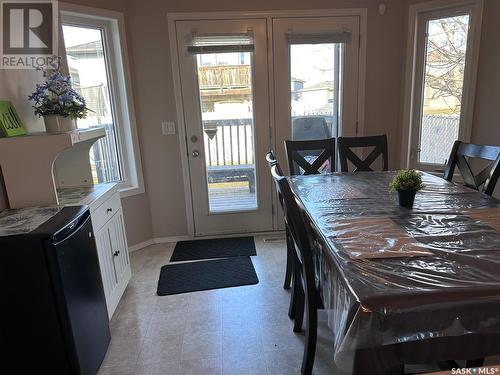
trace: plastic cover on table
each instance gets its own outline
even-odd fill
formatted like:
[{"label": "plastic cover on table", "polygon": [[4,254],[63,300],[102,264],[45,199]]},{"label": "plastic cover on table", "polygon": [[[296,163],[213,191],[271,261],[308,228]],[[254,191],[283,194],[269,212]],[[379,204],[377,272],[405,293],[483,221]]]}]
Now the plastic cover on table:
[{"label": "plastic cover on table", "polygon": [[422,175],[427,188],[417,194],[413,210],[398,207],[397,194],[389,192],[389,183],[396,172],[362,173],[290,177],[291,187],[320,237],[321,251],[316,251],[317,270],[329,326],[335,335],[334,352],[339,373],[352,373],[354,353],[359,349],[374,348],[429,339],[477,334],[500,334],[500,205],[498,201],[483,194],[428,174]]}]

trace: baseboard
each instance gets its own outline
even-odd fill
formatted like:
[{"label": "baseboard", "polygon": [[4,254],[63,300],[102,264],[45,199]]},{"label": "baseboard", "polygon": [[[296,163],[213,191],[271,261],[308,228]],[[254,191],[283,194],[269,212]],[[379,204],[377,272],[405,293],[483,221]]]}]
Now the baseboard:
[{"label": "baseboard", "polygon": [[150,239],[148,240],[128,247],[129,252],[133,252],[139,250],[140,250],[148,246],[155,244],[176,242],[190,239],[190,237],[186,235],[187,236],[179,236],[163,237]]},{"label": "baseboard", "polygon": [[156,244],[161,243],[169,243],[183,241],[193,239],[188,235],[184,235],[182,236],[177,236],[161,237],[153,239],[154,243]]},{"label": "baseboard", "polygon": [[151,239],[128,247],[129,252],[133,252],[154,244],[167,243],[196,239],[222,238],[223,237],[227,238],[232,237],[247,236],[251,236],[260,235],[258,236],[275,235],[282,236],[285,231],[269,231],[267,232],[243,233],[237,234],[215,235],[211,236],[195,237],[188,235],[177,236],[161,237]]},{"label": "baseboard", "polygon": [[145,241],[134,245],[128,246],[128,249],[129,253],[132,252],[142,249],[153,244],[154,244],[154,240],[152,239]]}]

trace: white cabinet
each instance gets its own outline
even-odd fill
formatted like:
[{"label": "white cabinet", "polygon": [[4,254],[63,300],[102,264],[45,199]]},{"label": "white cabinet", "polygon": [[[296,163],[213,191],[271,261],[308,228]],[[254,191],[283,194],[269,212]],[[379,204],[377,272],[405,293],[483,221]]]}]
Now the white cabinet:
[{"label": "white cabinet", "polygon": [[30,135],[21,137],[0,138],[0,161],[9,201],[10,208],[17,208],[58,204],[62,206],[85,205],[89,206],[96,243],[109,318],[111,318],[131,277],[131,272],[120,198],[116,183],[93,184],[92,172],[89,157],[89,150],[97,139],[107,136],[103,127],[97,127],[84,130],[80,129],[65,133],[51,134],[47,133]]},{"label": "white cabinet", "polygon": [[95,235],[102,278],[108,311],[109,318],[111,318],[120,300],[131,277],[131,271],[126,238],[122,211],[120,202],[119,193],[115,192],[112,196],[91,212],[91,216]]}]

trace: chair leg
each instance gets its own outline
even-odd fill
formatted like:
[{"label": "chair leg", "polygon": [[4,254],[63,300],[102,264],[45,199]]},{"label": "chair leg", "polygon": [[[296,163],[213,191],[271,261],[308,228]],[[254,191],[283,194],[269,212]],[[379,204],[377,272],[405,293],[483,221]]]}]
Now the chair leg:
[{"label": "chair leg", "polygon": [[292,282],[292,284],[291,289],[292,287],[291,293],[289,306],[288,315],[290,319],[295,319],[296,313],[297,296],[298,290],[297,292],[296,284],[293,277]]},{"label": "chair leg", "polygon": [[301,274],[300,269],[301,266],[296,254],[294,253],[294,290],[294,305],[295,319],[293,331],[296,332],[301,332],[303,323],[304,312],[305,306],[305,292],[303,287]]},{"label": "chair leg", "polygon": [[317,307],[315,302],[315,296],[310,296],[306,295],[305,303],[306,305],[306,318],[305,341],[304,352],[301,370],[302,375],[308,375],[312,374],[314,362],[317,338]]},{"label": "chair leg", "polygon": [[297,291],[297,293],[295,301],[295,320],[293,330],[295,332],[301,332],[302,330],[303,321],[304,315],[304,298],[305,300],[304,292],[301,286],[301,284],[298,284]]},{"label": "chair leg", "polygon": [[293,265],[293,243],[291,243],[291,240],[289,232],[287,227],[285,228],[286,232],[286,248],[287,254],[286,267],[286,271],[284,283],[284,289],[290,289],[292,281]]},{"label": "chair leg", "polygon": [[471,368],[482,367],[484,364],[484,358],[478,358],[480,359],[467,360],[466,363],[466,368]]}]

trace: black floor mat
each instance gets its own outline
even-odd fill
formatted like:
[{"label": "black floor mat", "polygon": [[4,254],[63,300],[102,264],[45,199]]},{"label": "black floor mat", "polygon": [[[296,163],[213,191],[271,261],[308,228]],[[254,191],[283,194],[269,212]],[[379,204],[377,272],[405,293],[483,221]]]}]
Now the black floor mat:
[{"label": "black floor mat", "polygon": [[248,236],[246,237],[222,238],[197,240],[181,241],[176,244],[175,248],[170,260],[172,262],[205,259],[222,258],[246,256],[252,256],[256,255],[255,243],[253,237]]},{"label": "black floor mat", "polygon": [[157,292],[159,296],[214,289],[254,284],[258,284],[258,279],[250,257],[231,257],[233,258],[165,265],[161,269]]}]

